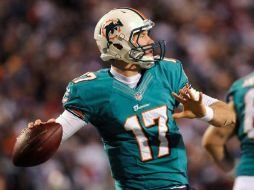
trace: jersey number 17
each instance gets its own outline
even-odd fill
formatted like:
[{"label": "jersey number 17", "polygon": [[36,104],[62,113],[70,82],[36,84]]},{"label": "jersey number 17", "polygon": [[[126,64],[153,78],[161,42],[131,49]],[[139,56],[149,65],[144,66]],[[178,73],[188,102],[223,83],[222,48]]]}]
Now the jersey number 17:
[{"label": "jersey number 17", "polygon": [[[167,106],[163,105],[165,106],[158,107],[147,111],[142,112],[141,114],[144,125],[145,128],[156,127],[154,126],[158,125],[158,138],[160,142],[159,144],[158,151],[158,157],[162,157],[170,154],[169,143],[167,137],[168,129],[167,122],[168,118],[167,113]],[[127,131],[132,131],[136,139],[139,149],[142,162],[143,161],[147,161],[153,159],[151,148],[149,145],[148,139],[139,121],[139,119],[137,115],[133,115],[133,116],[127,118],[124,127]],[[158,121],[158,124],[156,124],[156,121]]]}]

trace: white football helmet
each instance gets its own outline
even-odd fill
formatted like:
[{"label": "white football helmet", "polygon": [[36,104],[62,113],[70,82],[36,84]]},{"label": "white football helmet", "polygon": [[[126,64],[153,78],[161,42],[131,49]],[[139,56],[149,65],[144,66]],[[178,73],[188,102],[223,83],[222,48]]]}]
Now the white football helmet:
[{"label": "white football helmet", "polygon": [[[149,31],[155,24],[150,20],[145,18],[141,13],[134,9],[130,8],[118,8],[112,10],[103,16],[99,21],[96,26],[94,33],[94,37],[101,53],[101,57],[103,61],[107,61],[113,59],[121,60],[130,63],[139,64],[143,68],[150,68],[154,65],[155,61],[163,59],[165,54],[165,42],[163,41],[154,42],[154,43],[143,46],[138,43],[139,37],[138,38],[137,43],[133,43],[133,34],[139,34],[144,31]],[[156,48],[160,48],[160,52],[158,56],[150,56],[146,55],[146,52],[151,51],[154,53]]]}]

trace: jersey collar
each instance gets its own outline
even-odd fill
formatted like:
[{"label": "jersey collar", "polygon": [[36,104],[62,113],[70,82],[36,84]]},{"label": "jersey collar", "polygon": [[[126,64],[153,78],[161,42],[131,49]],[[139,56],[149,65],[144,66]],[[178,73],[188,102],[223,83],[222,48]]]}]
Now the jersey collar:
[{"label": "jersey collar", "polygon": [[139,73],[133,76],[127,77],[121,74],[116,71],[111,67],[110,69],[110,73],[114,76],[112,77],[119,81],[125,84],[131,88],[135,88],[137,85],[141,77],[141,74]]}]

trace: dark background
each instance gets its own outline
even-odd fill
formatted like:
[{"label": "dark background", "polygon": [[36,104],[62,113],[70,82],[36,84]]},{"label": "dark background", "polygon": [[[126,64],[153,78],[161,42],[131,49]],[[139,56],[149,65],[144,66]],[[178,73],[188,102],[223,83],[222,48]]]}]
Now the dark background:
[{"label": "dark background", "polygon": [[[254,67],[254,0],[145,0],[134,1],[128,0],[117,1],[107,0],[0,0],[0,7],[0,190],[10,189],[17,190],[66,190],[70,189],[81,190],[107,190],[112,189],[113,185],[107,161],[102,148],[100,140],[95,129],[91,125],[81,130],[61,147],[53,159],[37,167],[27,169],[13,167],[10,158],[10,152],[16,136],[29,122],[39,118],[46,120],[52,117],[56,117],[63,111],[61,100],[68,82],[74,78],[88,71],[95,71],[103,66],[93,36],[93,31],[98,19],[112,8],[129,6],[138,9],[154,21],[156,25],[151,34],[155,40],[162,39],[167,40],[167,57],[177,58],[182,61],[185,70],[193,86],[197,89],[216,98],[223,99],[227,90],[234,80],[251,72]],[[232,188],[233,178],[224,174],[215,166],[201,147],[201,137],[208,124],[195,120],[179,120],[179,124],[188,150],[190,183],[198,190],[228,190]],[[238,158],[239,152],[237,140],[233,140],[229,145],[230,151]]]}]

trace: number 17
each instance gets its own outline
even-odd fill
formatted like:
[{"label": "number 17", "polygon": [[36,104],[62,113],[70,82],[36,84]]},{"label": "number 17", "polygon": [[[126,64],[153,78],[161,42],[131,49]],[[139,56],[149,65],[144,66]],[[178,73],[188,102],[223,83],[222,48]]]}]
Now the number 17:
[{"label": "number 17", "polygon": [[[169,143],[167,138],[166,135],[168,131],[167,121],[168,119],[167,112],[167,108],[164,104],[164,106],[158,107],[141,113],[143,122],[145,127],[147,128],[154,127],[156,124],[156,120],[158,120],[158,137],[160,142],[159,146],[158,157],[162,157],[170,154]],[[137,141],[142,161],[147,161],[153,159],[151,148],[149,145],[148,139],[146,136],[137,116],[138,115],[134,115],[132,116],[127,118],[124,127],[127,131],[132,131]]]}]

